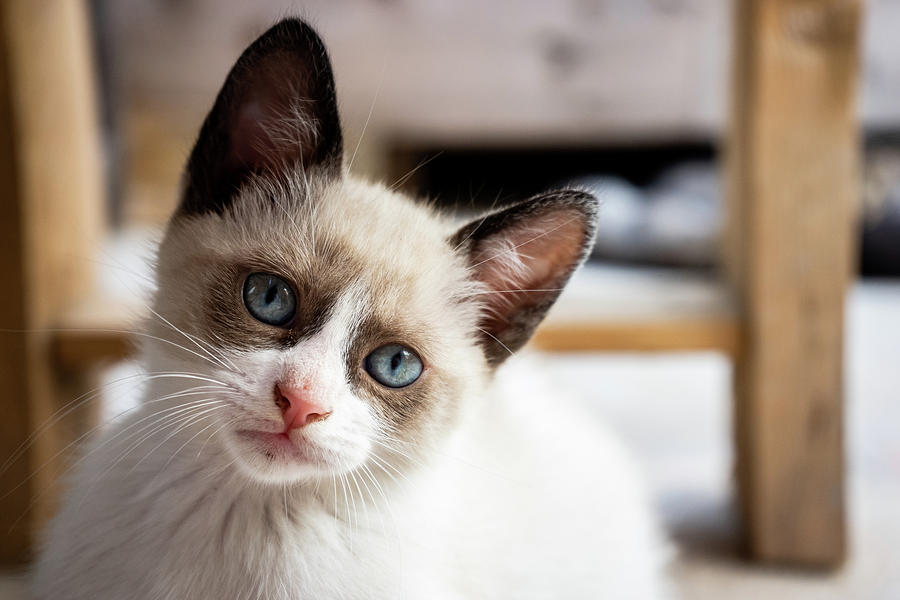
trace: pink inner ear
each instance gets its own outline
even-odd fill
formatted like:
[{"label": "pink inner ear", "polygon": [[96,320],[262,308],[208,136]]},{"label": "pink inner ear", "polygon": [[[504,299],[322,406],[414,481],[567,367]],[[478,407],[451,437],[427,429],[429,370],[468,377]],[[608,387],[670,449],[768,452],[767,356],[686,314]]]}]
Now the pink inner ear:
[{"label": "pink inner ear", "polygon": [[289,54],[275,52],[260,62],[241,84],[245,91],[243,102],[234,107],[231,117],[231,159],[234,166],[246,167],[253,171],[275,170],[299,162],[307,162],[315,150],[315,118],[312,113],[314,100],[309,97],[311,93],[300,74],[295,72],[293,58]]},{"label": "pink inner ear", "polygon": [[238,110],[232,132],[232,150],[236,164],[257,168],[275,166],[267,163],[271,160],[274,149],[270,136],[266,134],[265,123],[268,117],[261,102],[255,99],[241,106]]},{"label": "pink inner ear", "polygon": [[233,165],[239,165],[258,172],[283,168],[303,161],[314,149],[310,147],[314,141],[311,129],[312,125],[309,117],[304,121],[304,115],[298,110],[281,106],[284,100],[261,97],[252,99],[238,108],[232,129],[231,148]]},{"label": "pink inner ear", "polygon": [[513,314],[527,308],[540,305],[555,296],[581,255],[585,231],[583,217],[573,210],[555,210],[527,219],[483,240],[473,259],[472,266],[478,279],[489,288],[483,296],[486,314],[485,323],[492,334],[497,335],[510,323]]}]

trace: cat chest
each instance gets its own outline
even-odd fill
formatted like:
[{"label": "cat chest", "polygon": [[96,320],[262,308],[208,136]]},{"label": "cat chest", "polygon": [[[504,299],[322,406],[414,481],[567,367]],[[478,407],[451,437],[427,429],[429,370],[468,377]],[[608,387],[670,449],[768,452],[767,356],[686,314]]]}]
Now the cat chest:
[{"label": "cat chest", "polygon": [[294,514],[273,503],[270,508],[241,506],[217,514],[197,515],[195,522],[186,523],[166,541],[164,577],[186,597],[216,597],[212,590],[220,590],[230,596],[236,589],[245,591],[251,598],[262,589],[265,598],[398,598],[402,581],[402,551],[396,539],[377,528],[369,529],[362,523],[345,523],[328,514]]}]

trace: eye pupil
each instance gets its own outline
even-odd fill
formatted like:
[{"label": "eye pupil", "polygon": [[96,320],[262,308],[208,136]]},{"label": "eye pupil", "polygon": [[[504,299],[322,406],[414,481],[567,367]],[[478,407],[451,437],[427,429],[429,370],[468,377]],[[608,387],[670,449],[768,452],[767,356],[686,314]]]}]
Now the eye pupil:
[{"label": "eye pupil", "polygon": [[292,288],[285,280],[272,274],[260,273],[254,273],[248,276],[244,284],[243,295],[244,304],[251,316],[263,323],[275,326],[282,326],[288,323],[293,319],[296,309],[296,299]]},{"label": "eye pupil", "polygon": [[423,370],[423,366],[420,358],[412,349],[398,344],[389,344],[376,349],[365,358],[364,367],[368,374],[379,383],[389,388],[399,388],[409,386],[419,378]]}]

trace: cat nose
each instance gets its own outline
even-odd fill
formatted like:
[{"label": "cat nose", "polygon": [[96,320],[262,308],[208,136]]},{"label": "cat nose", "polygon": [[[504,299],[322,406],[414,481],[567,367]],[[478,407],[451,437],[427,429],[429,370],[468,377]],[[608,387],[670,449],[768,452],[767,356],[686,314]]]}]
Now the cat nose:
[{"label": "cat nose", "polygon": [[309,399],[309,394],[303,390],[285,385],[275,385],[275,403],[281,410],[284,423],[287,431],[305,426],[313,422],[325,420],[332,414],[330,410]]}]

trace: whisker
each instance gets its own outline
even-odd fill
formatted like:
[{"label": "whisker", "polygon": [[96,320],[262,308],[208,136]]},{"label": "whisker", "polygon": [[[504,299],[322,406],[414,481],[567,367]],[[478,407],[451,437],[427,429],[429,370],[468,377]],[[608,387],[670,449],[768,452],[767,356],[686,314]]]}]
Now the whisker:
[{"label": "whisker", "polygon": [[69,401],[48,417],[44,424],[30,434],[9,456],[0,467],[0,475],[27,450],[35,439],[71,412],[87,402],[91,401],[97,398],[106,386],[112,386],[141,376],[141,374],[132,374],[100,385]]},{"label": "whisker", "polygon": [[[366,482],[366,479],[362,470],[363,465],[362,464],[359,473],[360,477],[359,478],[366,490],[369,496],[369,498],[373,507],[377,505],[376,499],[373,493]],[[367,513],[368,518],[368,509],[366,509]],[[360,492],[361,496],[363,494]]]},{"label": "whisker", "polygon": [[335,475],[332,471],[331,476],[332,476],[333,490],[333,513],[336,519],[338,515],[337,506],[337,487]]},{"label": "whisker", "polygon": [[458,250],[471,238],[484,223],[491,214],[492,213],[488,213],[483,216],[478,225],[468,232],[468,233],[453,249],[454,253]]},{"label": "whisker", "polygon": [[[34,496],[32,500],[19,516],[10,526],[8,532],[12,532],[18,524],[37,504],[48,492],[54,489],[53,485],[47,485],[44,489]],[[94,486],[109,470],[109,468],[93,479],[86,492],[82,496],[78,506],[89,496]],[[93,450],[75,464],[82,462],[88,455],[93,454]],[[76,466],[74,463],[70,470]]]},{"label": "whisker", "polygon": [[137,431],[129,435],[123,442],[130,440],[149,429],[151,430],[135,442],[134,442],[123,452],[108,466],[104,473],[109,471],[116,466],[135,449],[161,431],[175,423],[182,422],[185,418],[189,417],[191,412],[210,405],[219,404],[223,401],[206,398],[176,407],[172,407],[171,412],[161,419],[149,424]]},{"label": "whisker", "polygon": [[[185,418],[179,426],[175,428],[172,432],[146,454],[136,463],[132,466],[128,472],[129,474],[134,472],[140,464],[141,464],[151,455],[179,433],[200,420],[207,418],[214,412],[222,408],[222,404],[218,404],[205,409],[197,414],[190,415]],[[166,467],[170,463],[166,463]]]},{"label": "whisker", "polygon": [[350,470],[349,476],[352,480],[356,489],[359,494],[360,498],[360,502],[363,508],[364,512],[364,516],[366,517],[366,521],[368,521],[369,515],[367,506],[364,500],[363,494],[357,479],[356,473]]},{"label": "whisker", "polygon": [[[114,262],[108,262],[85,256],[78,256],[79,260],[92,263],[101,266],[121,271],[138,278],[143,282],[143,285],[149,288],[155,288],[157,283],[153,278],[146,275],[126,266],[107,252],[103,250],[102,254]],[[132,287],[126,285],[130,294],[137,295]],[[117,278],[121,284],[121,279]]]},{"label": "whisker", "polygon": [[[144,373],[139,373],[126,376],[101,385],[68,402],[56,411],[37,429],[28,436],[6,460],[0,468],[0,476],[4,473],[35,443],[38,438],[64,418],[87,403],[97,399],[106,388],[117,385],[131,379],[141,378],[145,381],[170,377],[196,379],[204,376],[197,374],[173,372],[151,372],[150,374]],[[204,377],[204,380],[223,386],[228,385],[212,379]]]},{"label": "whisker", "polygon": [[381,484],[377,479],[375,475],[367,465],[363,464],[361,468],[373,484],[379,493],[392,520],[396,534],[397,531],[396,519],[389,501],[385,492]]},{"label": "whisker", "polygon": [[481,332],[487,335],[493,339],[511,355],[514,355],[513,351],[509,348],[501,341],[495,336],[481,327],[477,327]]},{"label": "whisker", "polygon": [[[345,500],[345,505],[347,509],[348,519],[351,525],[351,530],[355,530],[357,528],[354,524],[354,520],[350,519],[350,500],[348,500],[347,485],[344,473],[340,473],[339,476],[343,493]],[[353,536],[351,533],[350,542],[351,551],[352,549],[352,544]],[[354,517],[356,512],[355,501],[353,504]],[[352,498],[352,494],[348,497]]]},{"label": "whisker", "polygon": [[463,297],[470,297],[478,295],[493,294],[518,293],[519,292],[553,292],[562,291],[564,288],[545,288],[541,289],[519,289],[499,290],[481,291],[472,293]]},{"label": "whisker", "polygon": [[372,442],[393,452],[396,453],[413,462],[421,464],[419,460],[414,458],[411,456],[381,441],[376,438],[372,438]]},{"label": "whisker", "polygon": [[[136,304],[139,304],[162,321],[171,328],[184,336],[201,350],[209,356],[208,360],[213,364],[217,364],[227,370],[231,370],[225,363],[208,349],[213,347],[203,347],[197,337],[183,331],[168,320],[155,310],[147,303],[139,300]],[[175,345],[186,351],[193,353],[193,352],[169,340],[165,340],[161,338],[155,338],[147,333],[139,332],[128,332],[134,335],[154,339]],[[136,292],[132,287],[126,284],[116,275],[116,279],[125,287],[130,290],[133,296],[139,298],[144,295]],[[130,271],[133,274],[137,274],[123,267],[119,267],[120,270]],[[156,281],[151,281],[155,288]],[[201,355],[195,354],[199,357],[203,358]]]},{"label": "whisker", "polygon": [[233,424],[239,420],[236,418],[232,418],[210,434],[206,439],[199,449],[197,454],[197,458],[199,458],[209,441],[224,428]]},{"label": "whisker", "polygon": [[[391,505],[381,485],[369,467],[365,463],[361,465],[361,479],[368,490],[368,486],[365,483],[367,477],[372,482],[382,499],[393,529],[394,535],[398,545],[398,552],[400,563],[402,573],[402,552],[399,551],[402,543],[395,514]],[[384,525],[383,512],[378,512],[382,517],[381,524]],[[373,502],[373,506],[377,504],[370,490]]]},{"label": "whisker", "polygon": [[371,458],[374,464],[380,468],[393,480],[395,484],[400,485],[400,483],[385,467],[389,468],[395,472],[399,476],[403,478],[406,482],[411,484],[411,482],[404,474],[382,457],[378,457],[375,453],[370,453],[369,458]]},{"label": "whisker", "polygon": [[[29,473],[21,482],[1,496],[0,500],[5,498],[33,478],[43,470],[53,463],[61,456],[74,447],[78,445],[98,430],[108,425],[108,423],[101,423],[82,434]],[[149,401],[143,404],[149,404],[184,396],[205,394],[208,392],[202,391],[194,392],[180,392]],[[138,405],[117,414],[111,421],[127,413],[138,409],[142,405]],[[80,464],[81,460],[75,462],[72,466],[66,469],[68,471]],[[164,411],[160,411],[145,418],[156,416]],[[105,446],[104,442],[100,447]]]},{"label": "whisker", "polygon": [[[201,434],[217,424],[214,420],[213,422],[201,429],[192,436],[181,445],[172,455],[166,462],[162,467],[161,471],[165,471],[171,462],[187,445],[195,439]],[[169,439],[167,438],[163,443]],[[220,406],[216,408],[222,408]]]},{"label": "whisker", "polygon": [[[201,350],[216,364],[227,370],[234,370],[218,357],[203,345],[200,344],[194,337],[180,329],[147,304],[146,308],[154,315],[175,331],[181,334],[187,339],[194,343],[194,345]],[[198,356],[202,356],[193,352],[192,353]],[[188,348],[181,347],[186,350]]]},{"label": "whisker", "polygon": [[171,371],[173,372],[161,372],[152,374],[147,377],[148,380],[167,377],[189,379],[204,381],[222,386],[222,389],[226,391],[238,391],[232,385],[207,376],[199,373],[181,372]]},{"label": "whisker", "polygon": [[110,333],[125,334],[136,337],[150,339],[164,343],[178,348],[212,364],[230,370],[224,363],[214,361],[208,357],[198,353],[174,341],[147,333],[139,331],[125,329],[103,328],[47,328],[40,331],[51,332],[72,332],[76,333],[81,332],[87,332]]},{"label": "whisker", "polygon": [[443,154],[445,151],[441,151],[428,158],[420,162],[413,168],[403,176],[393,183],[389,188],[392,191],[394,191],[405,183],[414,174],[419,170]]},{"label": "whisker", "polygon": [[[507,481],[526,486],[530,484],[497,472],[457,456],[438,450],[434,451],[439,455],[445,457],[482,472]],[[390,436],[380,431],[378,435],[382,438],[396,443],[401,445],[414,446],[412,442],[401,440]],[[413,460],[412,457],[406,456]],[[421,461],[416,461],[422,464]]]},{"label": "whisker", "polygon": [[383,84],[386,67],[386,63],[383,63],[378,85],[375,92],[372,102],[369,109],[368,114],[353,153],[349,161],[347,169],[348,173],[352,170],[353,164],[358,152],[370,121]]}]

